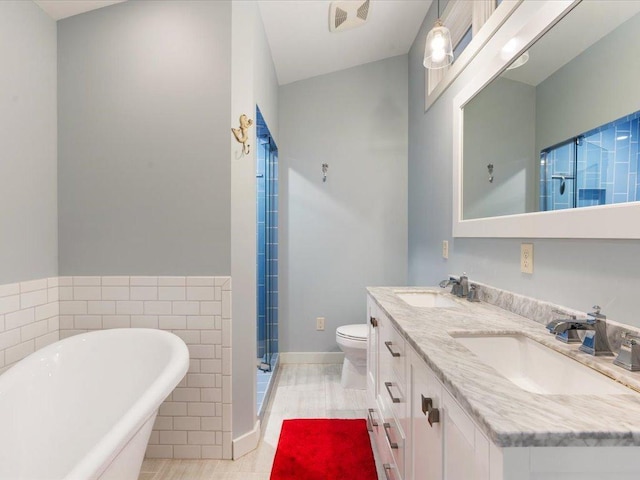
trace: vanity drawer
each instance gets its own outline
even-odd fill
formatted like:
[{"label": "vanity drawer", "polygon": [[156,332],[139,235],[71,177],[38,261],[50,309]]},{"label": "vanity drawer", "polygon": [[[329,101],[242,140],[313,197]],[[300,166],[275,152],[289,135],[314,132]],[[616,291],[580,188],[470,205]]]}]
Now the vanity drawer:
[{"label": "vanity drawer", "polygon": [[380,410],[382,419],[382,424],[380,429],[378,446],[390,454],[388,458],[392,468],[387,471],[390,478],[398,479],[403,479],[405,470],[405,458],[406,436],[404,431],[386,402],[383,401],[384,397],[379,397]]},{"label": "vanity drawer", "polygon": [[404,379],[406,370],[406,357],[407,353],[405,340],[386,317],[381,316],[380,329],[379,333],[380,337],[380,361],[390,366],[398,378]]},{"label": "vanity drawer", "polygon": [[408,391],[405,373],[406,373],[407,352],[404,338],[397,332],[388,319],[384,315],[380,315],[379,330],[379,356],[378,360],[379,372],[378,394],[382,397],[387,409],[393,413],[397,419],[404,423],[408,410]]},{"label": "vanity drawer", "polygon": [[408,391],[404,382],[399,382],[394,378],[390,379],[381,379],[380,391],[380,395],[383,400],[386,409],[390,411],[401,423],[406,419],[408,408]]}]

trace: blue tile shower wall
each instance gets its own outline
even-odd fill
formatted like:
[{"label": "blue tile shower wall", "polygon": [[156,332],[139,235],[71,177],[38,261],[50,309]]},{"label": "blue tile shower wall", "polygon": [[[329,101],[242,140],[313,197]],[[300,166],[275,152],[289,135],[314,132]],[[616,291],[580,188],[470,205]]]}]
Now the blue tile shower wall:
[{"label": "blue tile shower wall", "polygon": [[[541,157],[542,164],[541,173],[541,209],[546,210],[569,208],[575,187],[577,189],[575,203],[580,207],[596,205],[640,201],[640,180],[638,176],[640,157],[638,142],[640,135],[640,111],[601,126],[582,135],[574,152],[570,143],[542,151]],[[559,189],[560,181],[552,179],[552,175],[560,175],[574,171],[576,181],[567,181],[564,195],[560,195]],[[575,159],[575,173],[571,164]]]}]

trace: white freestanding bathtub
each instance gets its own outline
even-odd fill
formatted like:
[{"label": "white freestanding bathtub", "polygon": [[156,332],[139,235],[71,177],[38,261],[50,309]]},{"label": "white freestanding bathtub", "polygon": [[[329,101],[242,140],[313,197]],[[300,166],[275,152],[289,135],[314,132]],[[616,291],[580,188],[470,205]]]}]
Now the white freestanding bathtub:
[{"label": "white freestanding bathtub", "polygon": [[158,407],[184,376],[188,368],[189,358],[187,347],[179,337],[167,332],[150,329],[115,329],[86,333],[65,339],[35,352],[0,376],[0,480],[86,480],[90,479],[115,480],[137,480]]}]

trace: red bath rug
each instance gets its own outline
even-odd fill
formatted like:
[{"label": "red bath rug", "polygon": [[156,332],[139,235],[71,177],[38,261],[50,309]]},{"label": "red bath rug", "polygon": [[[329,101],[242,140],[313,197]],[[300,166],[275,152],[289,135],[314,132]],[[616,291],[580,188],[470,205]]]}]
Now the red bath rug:
[{"label": "red bath rug", "polygon": [[275,456],[270,478],[272,480],[374,480],[378,478],[365,419],[297,419],[295,420],[284,420]]}]

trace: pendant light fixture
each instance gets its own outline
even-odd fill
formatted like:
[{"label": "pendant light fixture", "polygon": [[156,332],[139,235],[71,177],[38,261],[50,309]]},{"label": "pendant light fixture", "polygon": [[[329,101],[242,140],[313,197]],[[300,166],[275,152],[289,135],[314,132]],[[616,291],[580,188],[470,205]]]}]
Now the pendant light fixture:
[{"label": "pendant light fixture", "polygon": [[426,39],[424,58],[423,64],[426,69],[438,69],[443,68],[451,64],[454,58],[450,32],[448,28],[443,24],[440,18],[439,0],[437,6],[438,19],[434,26],[429,32]]}]

